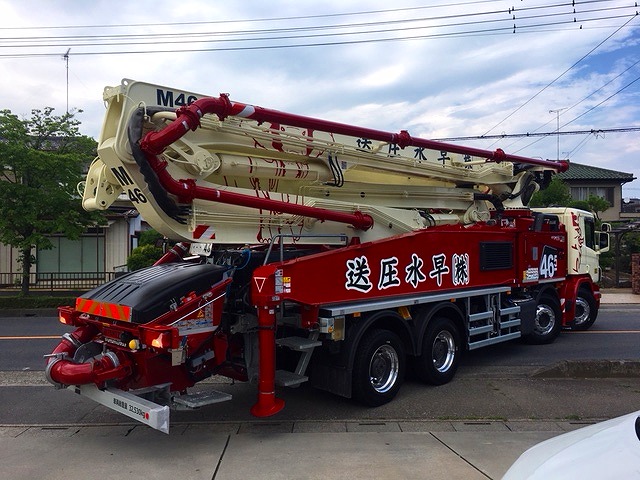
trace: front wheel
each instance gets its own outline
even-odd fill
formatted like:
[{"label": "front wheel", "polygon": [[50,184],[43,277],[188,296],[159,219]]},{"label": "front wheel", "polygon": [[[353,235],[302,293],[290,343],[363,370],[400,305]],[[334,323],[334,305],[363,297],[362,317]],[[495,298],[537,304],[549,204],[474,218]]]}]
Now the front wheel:
[{"label": "front wheel", "polygon": [[421,380],[432,385],[441,385],[447,383],[453,379],[458,367],[460,351],[460,335],[456,324],[448,318],[440,317],[431,320],[424,335],[422,347],[422,354],[416,359],[416,373]]},{"label": "front wheel", "polygon": [[543,293],[538,298],[536,309],[536,313],[533,331],[529,334],[523,337],[524,342],[531,344],[548,344],[553,342],[559,334],[562,326],[561,311],[558,298],[549,293]]},{"label": "front wheel", "polygon": [[356,353],[353,372],[353,394],[355,399],[369,406],[379,406],[387,403],[395,397],[399,390],[404,379],[405,369],[405,350],[400,338],[394,333],[388,330],[376,329],[368,332],[361,340]]},{"label": "front wheel", "polygon": [[571,329],[581,331],[588,330],[595,322],[597,315],[597,305],[592,293],[587,289],[581,288],[578,292],[575,302],[575,317]]}]

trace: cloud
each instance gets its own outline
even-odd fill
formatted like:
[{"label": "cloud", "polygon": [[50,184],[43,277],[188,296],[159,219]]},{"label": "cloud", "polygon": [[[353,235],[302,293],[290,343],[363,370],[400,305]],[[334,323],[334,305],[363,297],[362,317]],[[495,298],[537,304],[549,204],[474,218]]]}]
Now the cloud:
[{"label": "cloud", "polygon": [[[485,3],[464,3],[446,8],[405,0],[390,6],[389,2],[325,2],[318,4],[280,0],[268,2],[207,2],[203,0],[116,2],[103,0],[85,3],[80,9],[73,0],[16,2],[0,1],[3,53],[14,52],[6,38],[37,36],[176,33],[175,41],[183,41],[188,34],[312,27],[334,25],[332,30],[290,31],[277,34],[282,37],[306,34],[357,32],[377,28],[422,28],[374,34],[275,40],[260,43],[264,46],[338,42],[376,38],[443,35],[438,38],[273,49],[117,55],[83,55],[90,51],[106,50],[103,46],[72,46],[69,61],[69,106],[84,110],[80,117],[83,132],[97,138],[103,116],[102,87],[117,84],[125,77],[211,95],[228,91],[235,100],[291,112],[391,131],[409,129],[412,135],[432,138],[492,134],[552,131],[557,127],[551,110],[572,106],[608,83],[612,83],[560,116],[561,125],[612,96],[609,100],[563,129],[570,130],[640,125],[639,82],[615,94],[640,74],[640,63],[615,80],[620,73],[640,59],[638,21],[634,19],[575,67],[569,68],[627,21],[635,10],[622,0],[605,3],[605,7],[625,7],[611,12],[629,16],[589,23],[588,5],[577,5],[579,23],[526,29],[534,22],[555,22],[572,15],[565,7],[549,7],[541,12],[554,14],[547,19],[526,20],[528,4],[518,2],[515,21],[519,29],[489,35],[453,36],[449,34],[514,23],[507,12],[514,2],[497,1],[490,4],[498,13],[488,16],[472,15],[490,9]],[[31,109],[52,106],[60,113],[66,108],[66,64],[61,57],[68,47],[62,44],[46,49],[53,57],[0,58],[0,85],[5,93],[1,107],[26,115]],[[568,135],[560,137],[561,153],[576,149],[574,161],[633,173],[640,178],[637,132],[592,138]],[[499,146],[521,155],[555,159],[557,137],[551,136],[541,140],[531,138],[473,141],[464,142],[487,150]],[[205,44],[127,45],[109,47],[116,50],[241,47],[249,44],[239,42]],[[93,28],[18,30],[12,27],[89,26]],[[322,17],[318,15],[372,11],[386,10],[380,14]],[[302,16],[310,18],[254,22],[250,19]],[[345,25],[365,22],[385,24],[358,27]],[[221,23],[183,25],[179,23],[204,21]],[[493,19],[503,23],[471,23]],[[100,43],[99,39],[89,38],[83,43]],[[455,27],[434,27],[455,22]],[[558,3],[542,0],[535,5]]]}]

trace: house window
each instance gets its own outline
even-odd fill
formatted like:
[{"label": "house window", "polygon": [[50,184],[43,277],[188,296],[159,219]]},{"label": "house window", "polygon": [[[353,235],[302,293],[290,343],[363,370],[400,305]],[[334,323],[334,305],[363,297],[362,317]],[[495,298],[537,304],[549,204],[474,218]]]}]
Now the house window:
[{"label": "house window", "polygon": [[51,237],[50,240],[53,244],[53,248],[48,250],[38,249],[37,256],[37,273],[55,273],[59,272],[82,273],[92,273],[94,277],[96,272],[104,272],[105,268],[105,243],[104,232],[100,231],[96,234],[84,236],[77,240],[73,240],[63,237]]},{"label": "house window", "polygon": [[591,186],[589,187],[571,187],[571,195],[574,200],[587,200],[591,196],[595,196],[603,198],[612,206],[614,205],[614,187]]}]

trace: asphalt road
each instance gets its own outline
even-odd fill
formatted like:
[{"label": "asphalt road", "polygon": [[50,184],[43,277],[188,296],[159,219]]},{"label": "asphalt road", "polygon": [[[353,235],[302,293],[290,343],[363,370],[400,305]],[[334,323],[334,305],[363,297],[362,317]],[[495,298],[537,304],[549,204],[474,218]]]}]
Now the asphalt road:
[{"label": "asphalt road", "polygon": [[[517,341],[477,350],[469,353],[463,358],[462,369],[467,370],[475,367],[546,366],[563,360],[640,359],[640,305],[606,305],[601,308],[598,319],[592,328],[586,332],[563,332],[553,344],[540,346],[525,345]],[[55,317],[0,317],[0,371],[44,370],[43,355],[50,353],[57,344],[62,334],[74,330],[66,325],[60,324]]]},{"label": "asphalt road", "polygon": [[548,366],[564,360],[640,360],[640,305],[603,305],[600,310],[598,318],[592,328],[584,332],[563,331],[556,341],[549,345],[525,345],[517,341],[507,343],[471,352],[463,358],[463,365],[469,368],[481,366]]},{"label": "asphalt road", "polygon": [[[530,346],[516,341],[467,353],[454,381],[439,387],[426,386],[409,377],[395,400],[379,408],[369,409],[349,400],[304,385],[296,389],[278,389],[278,396],[285,400],[287,407],[275,417],[259,422],[260,428],[288,428],[288,422],[310,421],[315,422],[354,421],[361,423],[382,422],[392,419],[419,421],[450,419],[570,419],[575,420],[611,418],[640,408],[640,378],[618,378],[558,379],[533,377],[532,373],[541,367],[569,359],[580,360],[639,360],[638,343],[640,332],[640,306],[604,306],[594,327],[586,333],[564,332],[552,345]],[[53,386],[43,383],[44,353],[49,353],[57,343],[60,335],[69,330],[54,318],[0,318],[0,411],[0,425],[72,425],[131,424],[131,420],[67,390],[55,390]],[[220,379],[200,384],[201,390],[216,389],[233,394],[233,400],[192,411],[171,413],[171,422],[221,424],[228,422],[257,422],[248,412],[256,399],[256,386]]]}]

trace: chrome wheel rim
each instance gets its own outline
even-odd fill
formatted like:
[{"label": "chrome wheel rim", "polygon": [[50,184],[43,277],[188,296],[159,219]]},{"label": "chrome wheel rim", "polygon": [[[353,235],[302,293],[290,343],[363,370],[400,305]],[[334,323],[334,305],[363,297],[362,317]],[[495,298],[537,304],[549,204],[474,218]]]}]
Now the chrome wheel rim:
[{"label": "chrome wheel rim", "polygon": [[576,300],[576,313],[574,321],[574,325],[581,325],[585,323],[589,320],[590,314],[590,307],[588,302],[582,297],[578,297]]},{"label": "chrome wheel rim", "polygon": [[400,361],[396,351],[391,345],[382,345],[376,349],[371,359],[369,367],[369,373],[370,383],[373,389],[378,393],[385,393],[392,389],[395,384],[399,374],[399,367]]},{"label": "chrome wheel rim", "polygon": [[455,342],[453,336],[450,331],[443,330],[435,337],[432,349],[432,360],[434,368],[439,372],[443,373],[449,370],[453,364],[455,359]]},{"label": "chrome wheel rim", "polygon": [[537,306],[536,312],[535,325],[535,330],[538,334],[543,335],[549,334],[553,329],[555,325],[556,320],[556,316],[554,310],[550,306],[543,304]]}]

